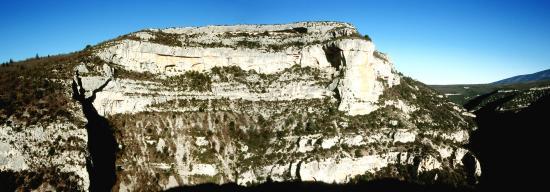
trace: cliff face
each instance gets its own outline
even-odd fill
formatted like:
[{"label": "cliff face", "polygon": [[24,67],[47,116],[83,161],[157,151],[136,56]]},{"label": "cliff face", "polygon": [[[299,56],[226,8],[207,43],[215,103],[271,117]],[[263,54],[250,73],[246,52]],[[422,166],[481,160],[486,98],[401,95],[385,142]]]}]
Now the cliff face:
[{"label": "cliff face", "polygon": [[[342,23],[297,23],[288,25],[232,26],[218,26],[195,28],[181,28],[161,30],[151,30],[130,34],[130,39],[107,43],[106,48],[97,51],[96,55],[104,61],[115,63],[124,69],[140,73],[147,72],[155,75],[168,77],[181,75],[189,71],[208,72],[215,68],[220,68],[233,66],[245,71],[253,70],[259,74],[272,75],[280,74],[293,67],[302,68],[313,68],[325,79],[333,81],[331,87],[315,85],[301,84],[297,86],[268,86],[273,89],[261,94],[255,94],[245,90],[238,91],[220,90],[216,89],[230,87],[223,84],[213,85],[211,99],[226,97],[230,99],[244,98],[248,100],[285,100],[319,98],[332,95],[337,91],[341,98],[339,109],[350,115],[366,114],[376,109],[375,103],[384,89],[384,82],[387,88],[399,83],[399,78],[394,73],[392,64],[380,54],[374,54],[375,50],[374,45],[369,41],[358,37],[357,32],[352,26]],[[170,41],[164,41],[156,40],[160,36],[170,36]],[[158,42],[168,44],[159,46]],[[175,44],[182,47],[171,46]]]},{"label": "cliff face", "polygon": [[[346,23],[330,22],[304,22],[282,25],[256,25],[214,26],[190,28],[151,29],[132,33],[87,49],[85,59],[71,65],[70,71],[76,75],[73,81],[73,92],[80,96],[73,101],[88,101],[92,106],[82,104],[88,131],[88,145],[93,145],[89,124],[112,132],[118,146],[116,153],[116,179],[114,190],[159,190],[182,185],[235,182],[242,185],[274,181],[300,180],[344,183],[362,179],[389,177],[426,182],[440,182],[464,185],[473,184],[480,173],[479,162],[462,146],[468,142],[469,134],[474,128],[470,113],[439,96],[430,88],[396,72],[389,58],[376,50],[371,40],[360,36],[354,27]],[[7,163],[4,169],[17,171],[25,168]],[[92,161],[87,167],[93,170],[94,153],[92,146],[88,146]],[[109,124],[89,123],[105,117]],[[11,157],[0,156],[11,161],[19,161]],[[86,181],[86,175],[81,175],[82,180]],[[90,116],[88,108],[94,113]]]}]

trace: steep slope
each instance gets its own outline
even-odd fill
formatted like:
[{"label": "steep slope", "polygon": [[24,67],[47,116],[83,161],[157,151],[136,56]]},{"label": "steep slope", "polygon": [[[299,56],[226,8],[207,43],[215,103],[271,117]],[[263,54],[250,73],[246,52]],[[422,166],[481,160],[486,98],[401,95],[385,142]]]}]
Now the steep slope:
[{"label": "steep slope", "polygon": [[82,53],[55,56],[38,59],[32,59],[17,63],[0,66],[0,187],[6,191],[13,191],[17,189],[36,189],[47,190],[52,188],[63,191],[76,190],[86,190],[89,185],[88,173],[86,169],[87,147],[87,133],[85,127],[85,119],[81,112],[81,106],[72,101],[70,87],[72,81],[73,67],[80,62],[84,62],[86,58],[90,56]]},{"label": "steep slope", "polygon": [[437,85],[430,85],[430,87],[436,90],[446,97],[450,100],[460,105],[463,105],[467,103],[471,100],[476,99],[480,96],[488,94],[495,91],[514,91],[516,92],[528,90],[532,88],[538,87],[542,87],[550,85],[550,81],[542,80],[541,81],[537,81],[521,83],[499,84],[477,84]]},{"label": "steep slope", "polygon": [[[476,122],[480,128],[473,133],[469,147],[476,153],[483,165],[483,174],[481,178],[481,189],[489,191],[498,189],[502,187],[502,183],[506,183],[506,187],[516,187],[523,190],[536,190],[545,184],[545,180],[532,176],[546,169],[544,160],[540,160],[531,154],[546,150],[546,136],[545,132],[548,126],[547,118],[550,113],[550,84],[534,86],[528,89],[501,89],[476,98],[467,103],[465,107],[476,114]],[[509,169],[510,165],[523,165],[521,169]],[[522,175],[522,177],[508,177],[511,175]]]},{"label": "steep slope", "polygon": [[[397,73],[388,57],[376,50],[370,39],[362,37],[351,24],[337,22],[302,22],[282,25],[250,25],[197,27],[191,28],[149,29],[122,36],[82,51],[69,61],[57,62],[46,66],[59,66],[55,69],[47,68],[42,70],[57,73],[28,78],[48,80],[58,78],[60,83],[55,98],[68,99],[62,105],[72,119],[61,120],[57,123],[76,123],[87,137],[80,152],[86,154],[88,174],[77,174],[82,183],[75,189],[101,189],[112,187],[117,191],[138,190],[160,190],[178,186],[206,183],[234,183],[249,185],[271,181],[312,181],[343,183],[387,177],[422,183],[444,183],[454,185],[473,185],[481,173],[479,162],[463,145],[468,142],[469,134],[475,128],[470,113],[441,97],[429,87]],[[28,105],[11,104],[11,97],[4,97],[5,109],[13,108],[21,113],[3,113],[5,118],[29,119],[19,107]],[[34,169],[3,163],[1,169],[17,172]],[[6,150],[21,152],[18,143],[5,142]],[[3,155],[4,162],[22,162],[14,156]],[[24,156],[23,162],[30,162],[42,155]],[[14,130],[14,126],[5,121],[1,130]],[[23,182],[16,185],[25,188],[36,187]],[[1,136],[14,141],[11,131]],[[42,150],[55,145],[48,144],[34,148]],[[46,121],[55,117],[46,117],[38,121]],[[64,131],[49,129],[60,135]],[[114,171],[116,181],[110,180]],[[96,142],[107,138],[107,143]],[[54,157],[66,157],[54,153]]]},{"label": "steep slope", "polygon": [[491,83],[487,84],[467,84],[445,85],[429,85],[434,89],[440,92],[447,97],[452,101],[460,105],[464,105],[469,101],[479,96],[490,93],[497,90],[526,90],[531,88],[545,85],[550,84],[550,70],[546,70],[535,73],[526,75],[521,75],[512,77]]},{"label": "steep slope", "polygon": [[522,75],[520,75],[508,78],[491,83],[492,84],[505,84],[524,83],[537,81],[550,80],[550,69],[548,69],[542,71],[530,74]]},{"label": "steep slope", "polygon": [[482,108],[489,104],[502,99],[506,98],[504,102],[499,102],[495,109],[499,111],[507,111],[516,112],[522,109],[530,106],[538,100],[546,95],[550,94],[550,81],[549,83],[532,85],[532,87],[528,88],[519,89],[509,88],[501,88],[499,89],[475,98],[467,102],[464,106],[467,110],[472,111],[477,111]]},{"label": "steep slope", "polygon": [[[538,81],[526,83],[467,85],[441,85],[431,86],[455,102],[463,104],[466,109],[476,115],[475,120],[479,128],[473,133],[468,146],[479,158],[482,164],[483,175],[480,179],[479,189],[488,191],[501,189],[505,182],[507,187],[517,187],[523,190],[536,189],[546,182],[529,175],[536,175],[544,163],[530,155],[545,150],[545,134],[542,133],[548,125],[546,118],[550,111],[550,81]],[[508,169],[512,165],[523,164],[522,169]],[[523,175],[523,177],[508,177],[511,175]]]}]

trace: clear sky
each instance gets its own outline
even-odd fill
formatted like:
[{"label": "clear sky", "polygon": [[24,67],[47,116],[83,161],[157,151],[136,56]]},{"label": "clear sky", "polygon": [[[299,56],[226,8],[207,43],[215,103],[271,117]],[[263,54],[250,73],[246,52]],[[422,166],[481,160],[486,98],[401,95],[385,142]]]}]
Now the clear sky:
[{"label": "clear sky", "polygon": [[82,49],[88,44],[92,45],[117,36],[145,28],[161,28],[183,26],[197,26],[221,24],[263,24],[326,20],[343,21],[353,23],[362,34],[368,34],[373,40],[380,51],[388,53],[393,60],[398,70],[407,75],[429,84],[486,83],[515,75],[531,73],[550,68],[550,1],[520,0],[515,1],[497,0],[449,0],[415,1],[379,0],[375,1],[361,0],[353,1],[320,0],[314,1],[283,0],[263,1],[258,0],[218,1],[197,0],[189,1],[173,1],[111,0],[107,1],[61,0],[48,1],[44,0],[0,0],[0,63],[11,59],[18,60],[38,55],[65,53]]}]

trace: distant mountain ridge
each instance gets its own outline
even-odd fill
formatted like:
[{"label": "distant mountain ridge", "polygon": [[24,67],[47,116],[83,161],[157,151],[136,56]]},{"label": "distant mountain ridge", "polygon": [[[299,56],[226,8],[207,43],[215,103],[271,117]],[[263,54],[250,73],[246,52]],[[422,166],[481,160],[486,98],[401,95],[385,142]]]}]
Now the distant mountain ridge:
[{"label": "distant mountain ridge", "polygon": [[485,84],[466,84],[444,85],[429,85],[434,89],[444,95],[452,101],[460,105],[466,104],[470,100],[482,95],[490,93],[498,90],[502,91],[521,90],[527,90],[531,88],[546,87],[550,85],[550,69],[530,74],[516,76]]},{"label": "distant mountain ridge", "polygon": [[520,75],[508,78],[491,83],[492,84],[502,84],[521,83],[536,81],[545,80],[550,80],[550,69],[548,69],[542,71],[530,74],[522,75]]}]

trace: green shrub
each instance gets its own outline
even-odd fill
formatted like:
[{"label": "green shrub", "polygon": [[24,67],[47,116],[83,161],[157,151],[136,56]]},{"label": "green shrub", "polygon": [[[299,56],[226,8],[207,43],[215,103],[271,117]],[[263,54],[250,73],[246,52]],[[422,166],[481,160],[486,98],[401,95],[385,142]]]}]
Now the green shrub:
[{"label": "green shrub", "polygon": [[165,45],[179,47],[183,46],[182,42],[179,39],[179,35],[177,34],[167,33],[160,31],[152,33],[154,34],[154,38],[149,40],[151,41],[151,42]]},{"label": "green shrub", "polygon": [[181,75],[170,77],[165,80],[170,86],[183,87],[190,91],[210,91],[212,82],[210,76],[207,74],[202,73],[195,71],[188,71]]},{"label": "green shrub", "polygon": [[71,103],[71,98],[65,91],[69,88],[60,82],[51,79],[71,79],[74,66],[90,56],[85,52],[78,52],[76,53],[46,57],[37,59],[33,58],[22,61],[16,62],[0,67],[0,124],[4,124],[11,116],[15,122],[10,123],[31,125],[41,121],[51,121],[55,118],[65,118],[70,119],[73,117],[69,111],[70,107],[66,105]]},{"label": "green shrub", "polygon": [[297,28],[287,29],[274,31],[274,32],[287,33],[296,33],[303,34],[308,32],[307,28],[303,27],[295,27]]},{"label": "green shrub", "polygon": [[232,121],[230,122],[228,127],[230,131],[235,131],[236,129],[235,123],[236,122]]},{"label": "green shrub", "polygon": [[360,149],[356,149],[355,152],[355,157],[362,157],[363,155]]},{"label": "green shrub", "polygon": [[368,41],[372,41],[372,40],[369,35],[364,35],[364,37],[363,38]]},{"label": "green shrub", "polygon": [[48,156],[50,156],[50,157],[54,155],[55,155],[55,149],[52,147],[50,147],[48,151]]},{"label": "green shrub", "polygon": [[317,124],[313,121],[315,120],[311,120],[306,123],[305,131],[308,133],[313,133],[318,129]]},{"label": "green shrub", "polygon": [[238,41],[236,45],[239,47],[244,47],[248,48],[253,49],[261,47],[260,43],[255,41],[241,40],[243,41]]}]

